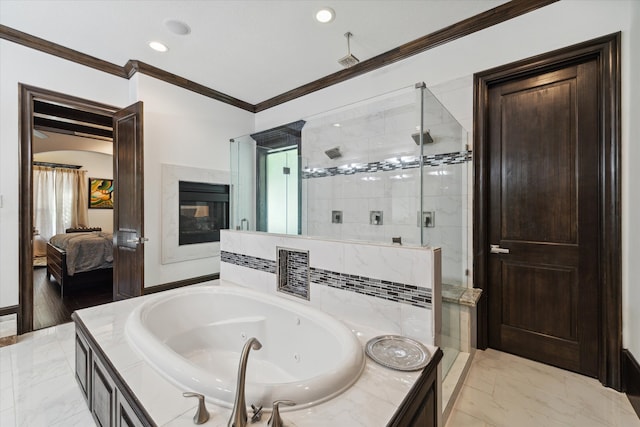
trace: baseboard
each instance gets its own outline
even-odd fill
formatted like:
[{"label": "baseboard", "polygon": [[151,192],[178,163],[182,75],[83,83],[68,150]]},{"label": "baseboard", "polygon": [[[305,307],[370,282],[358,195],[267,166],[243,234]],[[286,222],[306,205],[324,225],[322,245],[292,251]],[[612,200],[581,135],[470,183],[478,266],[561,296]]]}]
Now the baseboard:
[{"label": "baseboard", "polygon": [[214,280],[219,279],[219,273],[213,274],[191,278],[150,287],[143,289],[143,294],[146,295],[182,287]]},{"label": "baseboard", "polygon": [[628,349],[622,349],[623,380],[624,388],[628,398],[639,418],[640,418],[640,365]]},{"label": "baseboard", "polygon": [[0,316],[2,316],[14,314],[18,314],[19,310],[19,306],[17,305],[13,305],[15,306],[0,307]]},{"label": "baseboard", "polygon": [[0,347],[2,347],[14,344],[17,342],[17,334],[19,311],[19,305],[13,305],[15,306],[0,307],[0,318],[6,316],[16,314],[15,331],[11,328],[10,324],[7,328],[7,324],[0,328]]}]

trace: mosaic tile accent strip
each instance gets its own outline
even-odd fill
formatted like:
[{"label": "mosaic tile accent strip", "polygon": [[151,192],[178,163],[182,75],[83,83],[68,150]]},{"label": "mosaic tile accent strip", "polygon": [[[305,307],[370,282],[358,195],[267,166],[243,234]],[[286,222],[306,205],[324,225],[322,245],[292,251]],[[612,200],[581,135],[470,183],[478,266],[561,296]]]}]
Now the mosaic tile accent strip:
[{"label": "mosaic tile accent strip", "polygon": [[300,251],[282,248],[277,248],[278,258],[278,290],[307,300],[309,299],[309,256],[308,251]]},{"label": "mosaic tile accent strip", "polygon": [[232,264],[262,271],[274,274],[276,273],[276,262],[271,260],[240,254],[225,251],[221,251],[221,261]]},{"label": "mosaic tile accent strip", "polygon": [[[302,172],[302,179],[319,178],[338,175],[351,175],[359,173],[371,173],[385,171],[390,171],[400,169],[411,169],[420,167],[419,156],[404,156],[375,162],[352,164],[337,167],[325,168],[305,168]],[[435,167],[443,165],[448,165],[461,164],[472,160],[472,151],[463,151],[459,152],[430,155],[425,155],[423,159],[424,165],[430,167]]]},{"label": "mosaic tile accent strip", "polygon": [[[308,268],[308,253],[303,253],[307,258],[307,265],[310,282],[335,288],[383,299],[411,305],[423,308],[431,308],[432,298],[431,289],[400,283],[320,269],[314,268]],[[276,274],[276,262],[264,259],[225,251],[221,251],[221,261],[274,274]],[[300,280],[305,274],[303,268],[294,268],[292,274],[295,281]],[[295,263],[301,264],[305,263],[303,255]]]},{"label": "mosaic tile accent strip", "polygon": [[419,307],[426,308],[431,308],[432,297],[431,294],[431,289],[395,282],[388,281],[326,270],[314,268],[311,268],[311,282],[335,288],[388,300],[408,304]]}]

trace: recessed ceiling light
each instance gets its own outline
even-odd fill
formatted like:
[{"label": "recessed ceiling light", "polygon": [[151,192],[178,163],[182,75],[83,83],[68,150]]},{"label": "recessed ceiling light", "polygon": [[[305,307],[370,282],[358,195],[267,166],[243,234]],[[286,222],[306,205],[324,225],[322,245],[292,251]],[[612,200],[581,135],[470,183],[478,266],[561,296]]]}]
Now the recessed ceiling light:
[{"label": "recessed ceiling light", "polygon": [[339,123],[334,123],[333,126],[335,127],[339,127],[342,125]]},{"label": "recessed ceiling light", "polygon": [[165,25],[169,30],[171,32],[178,35],[186,35],[191,32],[191,28],[185,23],[179,20],[169,19],[164,22]]},{"label": "recessed ceiling light", "polygon": [[315,15],[315,18],[318,22],[323,23],[328,23],[334,20],[335,16],[335,11],[331,8],[327,7],[323,7],[323,8],[317,11]]},{"label": "recessed ceiling light", "polygon": [[157,41],[152,41],[150,42],[149,43],[149,47],[150,47],[154,50],[160,52],[166,52],[168,51],[168,47],[162,43]]}]

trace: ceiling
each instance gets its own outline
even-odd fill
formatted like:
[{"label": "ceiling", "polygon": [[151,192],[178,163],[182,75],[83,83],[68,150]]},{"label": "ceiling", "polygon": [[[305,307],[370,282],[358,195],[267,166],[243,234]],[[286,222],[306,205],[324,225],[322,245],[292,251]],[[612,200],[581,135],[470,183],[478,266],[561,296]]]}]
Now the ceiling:
[{"label": "ceiling", "polygon": [[[361,61],[365,60],[440,29],[507,2],[502,0],[198,0],[173,1],[169,0],[85,0],[81,1],[43,0],[0,0],[0,23],[10,27],[121,66],[132,59],[141,61],[244,101],[255,104],[341,70],[338,60],[347,54],[346,31],[352,32],[351,53]],[[336,17],[330,24],[320,24],[314,20],[314,13],[324,5],[335,9]],[[190,26],[191,33],[184,36],[171,33],[164,23],[169,19],[181,20]],[[146,45],[151,40],[163,41],[170,49],[167,53],[157,53]]]},{"label": "ceiling", "polygon": [[109,155],[113,155],[113,146],[112,142],[98,139],[83,137],[48,131],[40,131],[40,133],[34,135],[32,149],[33,154],[55,151],[86,151],[100,153]]}]

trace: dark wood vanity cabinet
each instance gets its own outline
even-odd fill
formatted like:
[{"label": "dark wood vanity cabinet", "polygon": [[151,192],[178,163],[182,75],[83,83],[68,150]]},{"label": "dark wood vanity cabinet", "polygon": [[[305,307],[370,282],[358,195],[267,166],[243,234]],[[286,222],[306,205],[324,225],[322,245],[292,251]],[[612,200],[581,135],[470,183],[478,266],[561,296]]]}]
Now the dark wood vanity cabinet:
[{"label": "dark wood vanity cabinet", "polygon": [[127,400],[123,398],[122,393],[117,393],[116,414],[116,427],[144,427],[144,425],[136,415],[133,409],[130,405]]},{"label": "dark wood vanity cabinet", "polygon": [[148,421],[149,417],[142,414],[143,410],[138,407],[137,412],[134,407],[130,402],[132,394],[123,383],[119,382],[119,378],[112,367],[110,367],[109,362],[100,357],[95,344],[87,338],[88,334],[84,333],[80,326],[76,321],[75,359],[76,379],[85,398],[94,420],[99,427],[149,427],[155,425]]},{"label": "dark wood vanity cabinet", "polygon": [[90,387],[91,381],[90,377],[91,373],[91,352],[89,345],[83,335],[76,333],[75,340],[75,375],[85,399],[88,403],[90,399]]},{"label": "dark wood vanity cabinet", "polygon": [[443,355],[442,350],[438,349],[427,367],[425,367],[421,375],[405,398],[403,402],[387,425],[387,427],[437,427],[441,412],[438,402],[438,367]]}]

